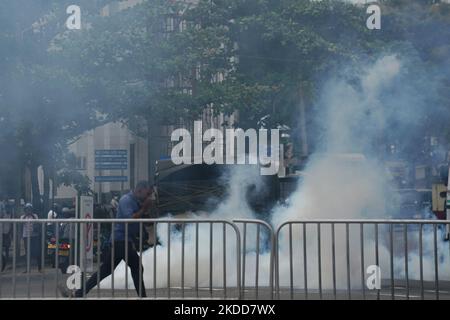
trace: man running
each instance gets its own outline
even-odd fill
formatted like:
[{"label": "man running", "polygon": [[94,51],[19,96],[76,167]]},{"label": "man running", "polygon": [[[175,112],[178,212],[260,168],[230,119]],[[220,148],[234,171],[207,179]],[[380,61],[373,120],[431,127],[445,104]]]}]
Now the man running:
[{"label": "man running", "polygon": [[[125,250],[126,245],[125,236],[125,223],[116,223],[114,230],[114,239],[110,239],[110,245],[102,258],[102,262],[99,273],[97,272],[88,279],[85,290],[81,288],[75,291],[74,297],[83,297],[83,293],[87,293],[97,285],[97,277],[99,277],[99,281],[112,274],[117,266],[122,260],[126,261]],[[117,219],[136,219],[143,218],[148,211],[152,203],[151,192],[152,188],[147,181],[141,181],[136,186],[134,190],[120,198],[117,214]],[[146,297],[144,282],[139,283],[139,268],[143,272],[143,268],[140,264],[139,257],[135,247],[136,240],[139,236],[139,223],[130,223],[128,226],[128,265],[131,269],[131,273],[135,288],[139,297],[139,285],[141,285],[141,293],[140,297]],[[114,247],[114,261],[112,266],[112,247]],[[111,245],[114,240],[114,246]]]}]

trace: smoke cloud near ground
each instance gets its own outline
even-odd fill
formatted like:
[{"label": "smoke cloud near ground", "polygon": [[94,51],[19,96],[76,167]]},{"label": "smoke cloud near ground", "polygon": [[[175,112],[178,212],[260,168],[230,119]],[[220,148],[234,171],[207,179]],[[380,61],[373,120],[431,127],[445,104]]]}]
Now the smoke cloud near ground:
[{"label": "smoke cloud near ground", "polygon": [[[223,224],[214,224],[211,231],[211,224],[207,223],[198,224],[198,233],[194,224],[187,224],[184,233],[184,262],[185,268],[184,281],[185,287],[195,287],[197,282],[200,287],[209,287],[210,283],[215,287],[224,287],[224,262],[226,266],[226,286],[236,287],[236,266],[237,260],[236,233],[231,226],[226,225],[225,241],[226,245],[224,249],[224,229]],[[256,191],[264,189],[258,167],[241,165],[233,169],[228,176],[227,182],[230,186],[227,199],[217,207],[215,211],[206,216],[202,213],[191,213],[190,217],[201,220],[211,219],[223,221],[231,221],[235,219],[254,219],[254,214],[246,200],[247,187],[254,186]],[[158,227],[158,237],[163,246],[157,246],[156,257],[156,287],[168,287],[168,246],[170,236],[170,286],[181,287],[183,240],[183,230],[172,225],[170,231],[167,223],[160,223]],[[150,288],[154,287],[154,262],[155,252],[153,248],[143,252],[144,278],[146,287]],[[255,270],[255,253],[256,241],[248,241],[247,247],[248,265],[246,269],[250,272]],[[116,288],[124,288],[125,265],[123,261],[116,269],[114,279]],[[266,254],[260,257],[262,277],[269,274],[268,262],[262,262],[270,257]],[[249,226],[247,232],[248,239],[256,239],[256,228]],[[111,275],[102,282],[100,286],[111,287]],[[129,289],[133,288],[133,283],[129,272]],[[195,267],[198,260],[198,274],[196,276]],[[261,284],[267,285],[267,281],[263,278]],[[209,270],[213,270],[212,276]]]},{"label": "smoke cloud near ground", "polygon": [[[424,111],[430,112],[426,107],[426,95],[431,94],[432,81],[426,78],[410,80],[411,62],[396,55],[386,55],[371,63],[355,68],[347,68],[325,82],[318,103],[317,119],[322,129],[321,141],[316,153],[311,156],[297,188],[286,204],[275,207],[270,218],[270,223],[275,229],[286,221],[299,221],[311,219],[381,219],[396,216],[389,205],[392,188],[389,182],[389,174],[382,165],[377,142],[386,137],[413,137]],[[288,227],[282,229],[279,239],[279,262],[280,286],[290,286],[290,258],[292,253],[293,281],[294,287],[303,287],[306,268],[309,288],[319,288],[319,266],[322,288],[332,288],[334,274],[337,288],[343,289],[349,286],[361,289],[367,266],[375,264],[375,230],[373,225],[364,225],[364,264],[361,260],[361,230],[359,225],[349,225],[348,241],[345,225],[341,224],[335,226],[335,269],[333,274],[332,230],[330,224],[322,224],[320,231],[321,238],[319,263],[318,228],[316,224],[306,226],[306,236],[301,225],[293,225],[292,230],[292,250],[289,246]],[[225,257],[223,247],[223,226],[216,225],[213,230],[212,250],[210,246],[210,224],[201,224],[198,233],[198,285],[207,287],[212,279],[213,287],[219,287],[224,285],[223,264],[227,266],[226,283],[233,287],[236,280],[236,245],[234,232],[231,227],[227,227]],[[238,166],[229,178],[229,197],[207,218],[228,220],[257,217],[246,201],[246,188],[253,184],[260,185],[259,170],[252,171],[245,166]],[[420,279],[420,266],[418,226],[408,227],[408,256],[406,260],[404,234],[401,227],[393,230],[394,268],[394,278],[404,278],[407,260],[409,279]],[[449,243],[442,240],[443,230],[436,229],[438,252],[434,257],[433,243],[434,238],[432,225],[423,228],[423,276],[425,280],[435,279],[434,259],[438,260],[441,277],[449,274]],[[188,225],[185,231],[185,286],[195,286],[196,244],[196,226]],[[166,225],[161,224],[157,230],[162,246],[157,246],[157,287],[167,286],[169,230]],[[181,285],[182,232],[173,228],[171,240],[170,273],[171,285],[177,287]],[[250,225],[247,230],[246,265],[246,285],[254,286],[256,265],[256,228]],[[380,268],[382,279],[390,279],[389,227],[380,224],[378,231]],[[263,232],[260,240],[259,271],[259,285],[268,285],[270,256],[267,250],[267,237]],[[153,288],[153,276],[154,250],[150,249],[143,253],[145,285]],[[124,287],[124,263],[120,264],[115,273],[115,287]],[[304,260],[303,241],[305,237],[307,262]],[[110,286],[110,276],[101,285]],[[417,83],[425,84],[418,91]],[[211,265],[213,272],[211,277],[209,270]],[[132,289],[131,276],[128,282]]]},{"label": "smoke cloud near ground", "polygon": [[[305,171],[305,177],[292,197],[290,206],[278,208],[273,215],[272,224],[278,225],[287,220],[324,219],[346,219],[389,218],[397,215],[392,210],[389,194],[392,190],[388,173],[382,166],[376,142],[386,136],[414,137],[417,123],[425,111],[433,113],[425,104],[427,92],[426,78],[421,80],[425,83],[421,91],[414,91],[414,83],[408,82],[407,71],[411,66],[396,55],[386,55],[364,69],[362,73],[349,76],[348,71],[343,77],[330,79],[324,86],[319,104],[323,110],[320,114],[324,132],[320,152],[312,157]],[[349,252],[347,257],[347,239],[344,225],[338,225],[335,230],[336,262],[336,282],[338,288],[346,288],[350,274],[351,286],[361,287],[361,253],[359,225],[350,225],[348,240]],[[322,287],[332,287],[332,251],[331,226],[323,225],[321,232],[321,255]],[[307,267],[309,286],[318,288],[318,262],[317,225],[307,227]],[[379,257],[382,278],[390,278],[389,228],[379,225]],[[409,228],[408,247],[410,253],[408,259],[408,274],[411,279],[419,279],[418,228]],[[393,232],[394,252],[394,278],[405,278],[405,255],[403,234],[401,229]],[[424,279],[430,280],[434,278],[432,229],[425,227],[424,232]],[[375,243],[374,226],[365,226],[364,241],[364,274],[366,267],[375,263]],[[299,276],[294,283],[303,286],[303,262],[302,242],[294,240],[293,255],[301,259],[294,259],[294,273]],[[280,249],[286,259],[280,259],[280,275],[289,273],[288,235],[286,231],[281,234]],[[438,257],[440,268],[448,271],[448,243],[442,241],[442,230],[438,230]],[[293,228],[293,239],[302,239],[304,233],[298,228]],[[281,285],[288,285],[288,278],[281,278]],[[349,275],[346,268],[348,262],[350,269]]]}]

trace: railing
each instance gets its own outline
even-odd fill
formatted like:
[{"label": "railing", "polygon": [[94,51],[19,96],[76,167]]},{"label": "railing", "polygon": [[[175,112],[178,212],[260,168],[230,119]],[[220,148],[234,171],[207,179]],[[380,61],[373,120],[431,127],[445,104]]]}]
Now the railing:
[{"label": "railing", "polygon": [[[273,300],[274,296],[274,253],[276,246],[273,228],[267,222],[259,220],[243,219],[237,219],[232,221],[241,227],[242,241],[242,277],[241,275],[242,281],[242,297],[245,298],[247,288],[250,292],[252,288],[255,294],[250,297],[257,299],[260,297],[260,282],[265,283],[266,289],[268,286],[269,293],[268,297]],[[265,267],[269,270],[262,276],[266,278],[261,281],[260,266],[261,255],[266,258]],[[248,267],[248,259],[252,258],[250,254],[247,260],[247,257],[249,252],[254,252],[254,261],[255,259],[254,269]],[[254,276],[254,287],[247,287],[246,281],[250,276]],[[249,234],[253,234],[253,239],[248,236]],[[249,271],[249,277],[246,277],[247,271]],[[249,228],[253,228],[254,229],[249,232]]]},{"label": "railing", "polygon": [[[270,224],[261,220],[239,219],[233,221],[210,219],[86,219],[32,220],[34,227],[28,230],[36,237],[24,237],[23,227],[31,221],[20,219],[0,220],[0,235],[8,227],[11,231],[11,247],[4,246],[5,237],[0,237],[0,267],[6,262],[6,269],[0,273],[0,299],[53,299],[69,296],[90,299],[114,298],[119,299],[154,298],[274,299],[450,299],[450,242],[443,239],[450,221],[430,220],[319,220],[285,221],[274,230]],[[91,263],[86,250],[86,245],[92,250]],[[91,277],[99,272],[102,277]],[[42,272],[33,272],[37,267]]]},{"label": "railing", "polygon": [[[183,219],[76,219],[45,220],[41,219],[31,220],[35,228],[40,230],[39,236],[23,238],[27,249],[24,257],[19,260],[18,247],[18,226],[24,227],[30,220],[14,219],[5,219],[0,221],[0,234],[8,222],[12,228],[12,260],[7,262],[7,271],[0,274],[0,298],[55,298],[76,293],[84,297],[115,298],[151,297],[156,298],[232,298],[239,299],[241,294],[241,260],[240,234],[236,225],[228,221],[201,219],[197,220]],[[78,263],[74,257],[72,250],[78,246],[73,240],[62,239],[59,231],[61,223],[80,226],[80,230],[88,226],[94,227],[96,236],[94,263],[95,272],[109,275],[103,280],[110,283],[104,286],[99,276],[94,278],[97,289],[92,291],[87,295],[86,288],[91,289],[93,282],[87,279],[92,275],[82,268],[81,290],[72,292],[65,287],[67,279],[65,272],[67,266]],[[125,265],[137,266],[139,279],[135,276],[136,294],[130,296],[129,283],[129,268],[117,268],[119,258],[125,261]],[[44,249],[48,242],[47,248],[54,247],[53,267],[48,268],[48,256]],[[110,245],[105,248],[102,242],[102,234],[106,229],[110,230],[109,240]],[[50,225],[54,227],[54,246],[45,237]],[[144,242],[144,231],[150,224],[153,230],[150,241]],[[63,241],[71,251],[65,256],[61,256]],[[134,244],[129,236],[132,232],[138,235],[138,243]],[[29,272],[32,266],[37,266],[41,271],[37,274]],[[151,276],[147,270],[144,284],[143,264],[150,269]],[[212,282],[212,276],[219,275],[223,282],[216,281]],[[145,295],[143,285],[150,284]],[[0,261],[1,266],[5,257],[1,254]],[[66,260],[65,265],[61,266],[61,259]],[[138,256],[137,261],[135,252],[141,252]],[[25,276],[17,272],[25,271]],[[120,239],[118,233],[122,233]],[[12,265],[8,268],[10,261]],[[51,281],[53,285],[49,288]]]},{"label": "railing", "polygon": [[[287,221],[280,225],[276,232],[277,250],[276,255],[277,297],[283,299],[378,299],[382,298],[397,299],[439,299],[443,292],[448,299],[448,281],[450,277],[449,242],[444,241],[445,227],[450,221],[424,220],[308,220],[306,221]],[[441,290],[440,283],[447,286],[447,290]],[[369,287],[368,280],[374,280]]]}]

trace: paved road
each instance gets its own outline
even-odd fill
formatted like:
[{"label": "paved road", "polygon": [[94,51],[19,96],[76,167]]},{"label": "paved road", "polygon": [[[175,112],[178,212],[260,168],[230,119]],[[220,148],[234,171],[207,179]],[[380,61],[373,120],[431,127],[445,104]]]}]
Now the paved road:
[{"label": "paved road", "polygon": [[[58,287],[65,284],[67,277],[54,269],[47,268],[42,274],[34,270],[29,274],[18,271],[15,276],[15,281],[10,269],[0,275],[0,299],[6,299],[17,298],[22,299],[59,298],[66,299],[60,295]],[[225,297],[223,289],[200,289],[188,288],[184,290],[180,288],[160,289],[147,288],[147,293],[150,298],[183,298],[198,298],[203,299],[208,298],[221,299]],[[347,290],[336,290],[336,296],[332,290],[323,290],[321,295],[317,290],[309,290],[307,298],[303,289],[296,289],[292,292],[287,288],[281,288],[280,293],[281,299],[343,299],[364,299],[363,292],[359,290],[352,290],[349,297]],[[423,289],[423,299],[450,299],[450,282],[442,281],[439,284],[438,297],[434,282],[424,282]],[[88,295],[89,299],[122,298],[138,298],[134,289],[124,290],[114,290],[114,295],[110,288],[99,290],[95,289]],[[390,283],[382,283],[382,288],[379,292],[371,290],[365,290],[365,299],[392,299],[392,294]],[[257,296],[255,288],[245,288],[243,299],[271,299],[270,289],[266,287],[260,287]],[[405,281],[396,281],[394,288],[394,299],[407,300],[407,290]],[[409,299],[422,299],[421,283],[417,281],[409,281]],[[226,298],[233,299],[238,298],[238,290],[234,288],[227,288]]]}]

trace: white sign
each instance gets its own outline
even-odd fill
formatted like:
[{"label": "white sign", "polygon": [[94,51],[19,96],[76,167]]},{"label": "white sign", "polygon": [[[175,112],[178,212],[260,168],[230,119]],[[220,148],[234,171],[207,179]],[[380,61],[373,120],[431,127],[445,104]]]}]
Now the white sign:
[{"label": "white sign", "polygon": [[[80,234],[81,241],[80,242],[80,263],[82,271],[93,272],[93,234],[93,223],[84,223],[79,227],[81,227]],[[94,201],[93,197],[89,196],[80,196],[80,219],[93,219],[93,207]]]}]

